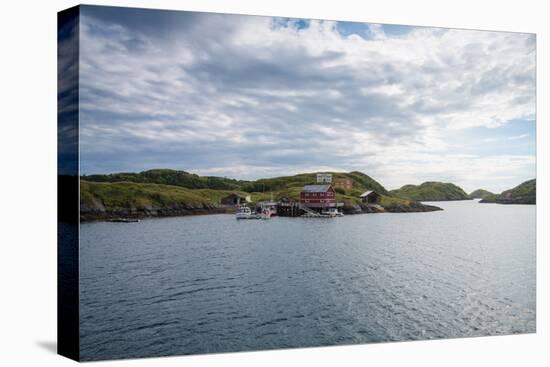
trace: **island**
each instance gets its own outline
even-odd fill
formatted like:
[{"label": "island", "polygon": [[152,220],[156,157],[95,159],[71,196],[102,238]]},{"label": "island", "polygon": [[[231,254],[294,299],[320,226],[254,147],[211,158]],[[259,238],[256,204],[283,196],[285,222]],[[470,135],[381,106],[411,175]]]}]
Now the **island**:
[{"label": "island", "polygon": [[227,213],[234,213],[236,205],[243,203],[253,207],[262,203],[299,203],[302,191],[306,185],[317,184],[322,175],[331,176],[331,186],[335,192],[336,200],[341,205],[340,210],[345,214],[415,212],[429,212],[443,209],[436,206],[423,204],[415,200],[397,195],[387,190],[378,182],[362,172],[316,172],[246,181],[214,176],[200,176],[189,172],[169,169],[155,169],[136,173],[119,173],[100,175],[85,175],[80,177],[80,221],[99,220],[107,220],[115,218],[134,218],[157,217]]},{"label": "island", "polygon": [[506,190],[499,194],[494,194],[486,197],[481,200],[480,203],[513,204],[536,204],[536,179],[531,179],[520,184],[512,189]]},{"label": "island", "polygon": [[444,201],[465,200],[469,200],[470,198],[463,189],[456,185],[451,183],[435,182],[431,181],[429,182],[425,182],[419,185],[405,185],[398,189],[388,192],[392,195],[398,197],[416,201]]}]

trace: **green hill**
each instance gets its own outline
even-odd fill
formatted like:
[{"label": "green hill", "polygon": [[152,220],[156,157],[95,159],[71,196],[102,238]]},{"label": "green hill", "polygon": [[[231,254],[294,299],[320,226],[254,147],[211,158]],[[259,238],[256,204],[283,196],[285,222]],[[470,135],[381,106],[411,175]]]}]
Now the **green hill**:
[{"label": "green hill", "polygon": [[504,191],[501,194],[489,196],[480,201],[482,203],[514,204],[536,204],[536,179],[532,179],[522,183],[514,188]]},{"label": "green hill", "polygon": [[[240,186],[241,191],[254,192],[279,191],[291,190],[294,188],[302,188],[304,185],[316,183],[316,176],[317,172],[312,173],[307,173],[290,176],[286,176],[271,178],[266,178],[248,182]],[[345,178],[353,179],[353,189],[349,192],[350,194],[357,193],[358,196],[365,191],[370,190],[376,191],[382,194],[387,194],[387,190],[379,183],[367,175],[360,172],[355,171],[350,173],[336,172],[323,172],[332,174],[333,180]]]},{"label": "green hill", "polygon": [[391,190],[390,194],[394,196],[419,201],[439,201],[462,200],[468,200],[469,198],[463,189],[451,183],[433,182],[426,182],[419,185],[406,185],[396,190]]},{"label": "green hill", "polygon": [[[90,182],[127,182],[159,184],[177,186],[190,189],[232,190],[237,191],[263,193],[277,193],[282,196],[286,195],[290,198],[296,197],[304,185],[316,183],[316,173],[308,173],[271,178],[265,178],[252,181],[236,180],[223,177],[209,176],[201,176],[183,171],[179,171],[167,169],[154,169],[137,173],[116,173],[104,175],[94,175],[82,176],[83,180]],[[336,172],[327,172],[333,174],[333,179],[348,178],[353,180],[353,189],[344,194],[358,196],[365,191],[370,190],[376,191],[382,194],[388,194],[387,190],[379,183],[367,175],[360,172],[355,171],[350,173]]]},{"label": "green hill", "polygon": [[468,195],[470,199],[483,199],[494,196],[495,194],[489,191],[483,189],[479,189],[472,192]]}]

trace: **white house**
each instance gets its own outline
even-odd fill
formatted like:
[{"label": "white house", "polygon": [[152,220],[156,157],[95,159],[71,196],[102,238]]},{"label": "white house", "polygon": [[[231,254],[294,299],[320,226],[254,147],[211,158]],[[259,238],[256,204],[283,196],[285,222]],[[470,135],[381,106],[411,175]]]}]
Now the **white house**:
[{"label": "white house", "polygon": [[317,176],[317,183],[332,183],[332,174],[322,173],[318,173]]}]

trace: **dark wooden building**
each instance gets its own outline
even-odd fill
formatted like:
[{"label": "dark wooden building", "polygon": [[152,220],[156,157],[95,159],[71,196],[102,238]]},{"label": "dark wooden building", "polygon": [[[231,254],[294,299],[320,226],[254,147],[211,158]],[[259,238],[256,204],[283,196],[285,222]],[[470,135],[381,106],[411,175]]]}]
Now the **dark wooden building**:
[{"label": "dark wooden building", "polygon": [[224,205],[239,205],[244,204],[248,202],[247,197],[241,195],[237,193],[231,193],[231,194],[221,199],[221,204]]},{"label": "dark wooden building", "polygon": [[363,203],[372,204],[379,204],[380,202],[380,194],[379,194],[374,191],[368,191],[360,195],[360,197]]}]

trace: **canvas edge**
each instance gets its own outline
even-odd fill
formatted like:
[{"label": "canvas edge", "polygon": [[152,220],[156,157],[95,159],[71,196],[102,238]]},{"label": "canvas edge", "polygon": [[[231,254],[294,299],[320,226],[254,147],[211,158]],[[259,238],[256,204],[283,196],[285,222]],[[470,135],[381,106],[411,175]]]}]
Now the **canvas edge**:
[{"label": "canvas edge", "polygon": [[78,94],[79,84],[79,27],[80,5],[57,12],[57,65],[58,69],[57,84],[57,129],[58,137],[57,164],[57,205],[58,235],[57,258],[57,350],[58,354],[76,361],[80,361],[79,303],[79,143],[79,98]]}]

